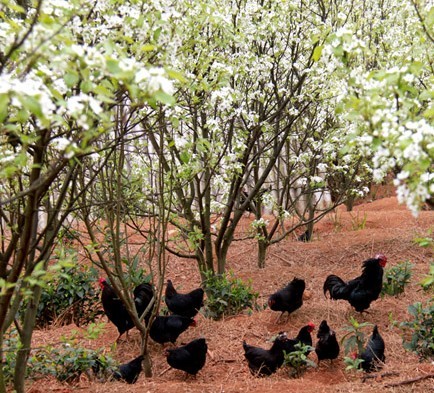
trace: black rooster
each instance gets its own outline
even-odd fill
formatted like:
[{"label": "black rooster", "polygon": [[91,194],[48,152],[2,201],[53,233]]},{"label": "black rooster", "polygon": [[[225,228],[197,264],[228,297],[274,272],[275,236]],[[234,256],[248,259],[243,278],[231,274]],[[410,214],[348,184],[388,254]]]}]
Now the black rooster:
[{"label": "black rooster", "polygon": [[135,383],[137,381],[138,377],[142,370],[142,365],[143,357],[142,355],[125,364],[120,365],[118,370],[113,373],[113,378],[117,380],[121,380],[131,384]]},{"label": "black rooster", "polygon": [[110,321],[117,327],[119,334],[116,340],[116,343],[124,333],[127,332],[135,326],[125,306],[121,300],[116,294],[114,290],[107,282],[105,278],[100,278],[99,283],[102,290],[101,298],[104,311]]},{"label": "black rooster", "polygon": [[[116,341],[118,341],[123,334],[133,328],[134,324],[125,306],[121,300],[116,294],[113,288],[107,282],[105,278],[100,278],[99,283],[102,290],[101,298],[104,311],[108,318],[118,329],[119,335]],[[150,283],[144,283],[136,286],[133,292],[135,305],[138,316],[140,317],[146,309],[154,296],[154,290]],[[145,318],[146,321],[150,314],[149,314]]]},{"label": "black rooster", "polygon": [[165,293],[165,301],[168,308],[172,313],[190,318],[192,318],[197,314],[199,310],[203,305],[204,291],[202,288],[198,288],[188,293],[184,294],[178,293],[173,284],[171,280],[167,280],[167,285]]},{"label": "black rooster", "polygon": [[385,354],[384,356],[385,348],[385,344],[383,339],[379,333],[377,325],[375,325],[372,334],[369,339],[365,349],[362,354],[359,355],[359,358],[363,360],[361,366],[365,372],[370,372],[375,371],[381,368],[381,363],[385,363]]},{"label": "black rooster", "polygon": [[183,316],[177,315],[171,315],[169,316],[156,316],[151,326],[149,334],[152,339],[157,342],[161,344],[168,342],[175,343],[179,335],[183,332],[188,329],[189,326],[195,326],[196,324],[195,320],[191,318]]},{"label": "black rooster", "polygon": [[167,349],[166,352],[168,364],[173,368],[184,371],[188,374],[195,375],[204,367],[206,360],[206,356],[208,348],[206,341],[203,337],[192,341],[186,345],[173,349]]},{"label": "black rooster", "polygon": [[339,354],[340,348],[336,336],[335,332],[330,328],[324,319],[319,326],[317,336],[318,340],[315,347],[315,351],[317,355],[318,361],[318,366],[321,360],[329,359],[331,360],[336,359]]},{"label": "black rooster", "polygon": [[383,268],[386,264],[387,260],[386,256],[382,254],[378,254],[374,257],[363,262],[363,271],[360,276],[346,283],[339,277],[335,275],[329,275],[324,282],[323,290],[325,295],[327,291],[329,292],[331,299],[340,299],[347,300],[354,307],[356,311],[361,312],[369,308],[371,302],[377,299],[381,292],[383,280]]},{"label": "black rooster", "polygon": [[302,279],[294,278],[287,286],[279,290],[270,296],[268,300],[268,305],[272,311],[281,311],[281,313],[276,320],[277,323],[280,319],[285,311],[290,314],[301,307],[303,303],[303,295],[305,288],[305,281]]},{"label": "black rooster", "polygon": [[256,376],[268,376],[274,373],[278,368],[282,366],[284,359],[284,354],[283,352],[285,343],[288,341],[286,334],[280,333],[276,338],[271,348],[267,350],[262,348],[249,345],[243,340],[243,346],[245,353],[245,357],[247,360],[249,368],[252,374]]},{"label": "black rooster", "polygon": [[304,326],[300,329],[298,334],[295,338],[289,339],[287,339],[285,343],[283,345],[283,349],[287,354],[292,352],[297,351],[296,345],[299,344],[303,344],[308,346],[312,346],[312,341],[311,332],[314,330],[315,326],[312,322],[309,322],[308,324]]}]

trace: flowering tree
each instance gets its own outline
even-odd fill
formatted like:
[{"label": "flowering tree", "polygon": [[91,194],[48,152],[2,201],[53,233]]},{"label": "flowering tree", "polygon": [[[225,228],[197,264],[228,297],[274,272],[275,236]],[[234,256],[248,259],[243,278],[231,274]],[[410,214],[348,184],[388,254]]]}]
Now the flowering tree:
[{"label": "flowering tree", "polygon": [[[260,243],[259,264],[263,265],[266,246],[282,239],[301,225],[310,224],[321,217],[316,214],[317,197],[326,193],[329,182],[339,173],[347,174],[334,204],[330,204],[327,209],[343,202],[350,193],[363,192],[360,172],[370,173],[356,153],[339,154],[341,139],[347,133],[346,122],[333,120],[336,100],[332,93],[338,76],[323,77],[328,73],[328,63],[321,61],[321,50],[336,25],[347,23],[340,15],[340,6],[317,1],[303,2],[242,1],[217,4],[198,2],[191,4],[178,3],[169,15],[169,23],[177,26],[176,34],[165,39],[160,36],[169,52],[173,51],[173,66],[184,73],[185,79],[176,85],[176,106],[146,117],[142,122],[146,143],[157,151],[166,150],[164,167],[169,178],[175,181],[176,200],[171,221],[179,230],[169,247],[170,251],[180,256],[197,259],[200,270],[224,271],[228,249],[234,239],[236,227],[244,212],[254,203],[259,204],[264,197],[277,215],[269,231],[259,209],[255,226]],[[296,222],[284,229],[281,224],[289,216],[297,217]],[[156,129],[163,129],[164,139],[153,137]],[[303,198],[309,209],[296,207]],[[182,240],[187,240],[187,247],[180,248]],[[242,191],[246,197],[239,203]],[[299,190],[294,196],[294,186]],[[283,229],[275,236],[277,228]],[[218,263],[214,267],[214,255]]]},{"label": "flowering tree", "polygon": [[[14,323],[19,333],[21,348],[17,354],[14,385],[18,392],[24,391],[25,372],[38,303],[44,281],[49,279],[53,268],[49,264],[54,248],[59,247],[57,235],[64,221],[77,205],[94,180],[90,178],[81,186],[78,181],[83,165],[90,161],[96,172],[104,166],[104,160],[99,161],[100,153],[114,151],[122,139],[106,139],[104,135],[112,135],[116,111],[127,102],[131,106],[155,105],[159,101],[170,101],[170,83],[161,68],[147,67],[147,63],[138,61],[128,53],[128,48],[120,44],[121,39],[128,41],[130,25],[124,25],[126,31],[108,35],[111,28],[122,26],[118,12],[131,13],[126,19],[140,14],[141,8],[103,2],[92,4],[79,1],[38,1],[17,3],[3,0],[0,4],[2,18],[0,39],[2,51],[0,61],[0,122],[2,126],[1,154],[0,217],[1,239],[0,270],[1,282],[0,315],[1,340],[6,330]],[[17,311],[25,298],[27,303],[26,310],[21,320],[16,318]],[[0,391],[6,391],[2,370],[0,370]],[[142,20],[135,23],[147,23]]]},{"label": "flowering tree", "polygon": [[[359,151],[365,156],[372,156],[374,180],[380,181],[392,170],[395,174],[395,181],[399,202],[405,202],[410,210],[416,215],[426,201],[432,200],[434,189],[434,131],[432,123],[433,117],[433,78],[432,55],[434,47],[434,39],[432,34],[434,9],[432,2],[411,0],[399,4],[393,1],[386,1],[377,6],[370,5],[368,9],[362,10],[363,16],[370,15],[369,19],[359,18],[333,34],[325,48],[324,53],[333,53],[336,58],[332,61],[342,78],[339,110],[353,126],[346,143],[348,151]],[[330,57],[326,56],[328,62]]]},{"label": "flowering tree", "polygon": [[[164,272],[164,249],[197,262],[200,269],[224,273],[227,255],[244,212],[256,203],[254,227],[259,243],[259,262],[263,264],[266,248],[304,224],[311,226],[327,209],[363,193],[373,174],[377,180],[393,168],[397,174],[398,195],[414,212],[433,194],[432,63],[433,10],[427,1],[397,3],[393,0],[375,3],[363,1],[333,2],[321,0],[298,1],[224,0],[210,4],[206,1],[107,1],[53,0],[14,1],[0,0],[0,121],[1,125],[0,194],[1,253],[0,258],[0,325],[2,334],[15,323],[22,346],[17,358],[15,389],[22,392],[37,303],[45,280],[49,279],[51,255],[58,244],[58,233],[64,222],[75,214],[88,224],[88,232],[101,266],[117,281],[116,290],[127,305],[134,322],[141,326],[122,278],[127,235],[127,225],[143,235],[145,245],[158,244],[161,282]],[[112,246],[102,255],[94,231],[100,217],[107,218]],[[23,300],[28,298],[25,316],[20,321],[14,317]],[[269,223],[262,215],[261,204],[272,208],[273,218]],[[332,205],[320,207],[320,196],[331,194]],[[105,263],[107,252],[113,252],[114,266]],[[0,370],[0,391],[6,389]]]}]

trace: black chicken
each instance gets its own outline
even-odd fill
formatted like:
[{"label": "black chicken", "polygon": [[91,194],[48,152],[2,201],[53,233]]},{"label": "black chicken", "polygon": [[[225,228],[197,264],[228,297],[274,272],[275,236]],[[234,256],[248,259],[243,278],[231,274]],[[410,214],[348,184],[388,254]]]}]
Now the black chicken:
[{"label": "black chicken", "polygon": [[283,345],[283,349],[287,354],[298,350],[296,347],[297,344],[303,344],[308,346],[312,346],[312,341],[311,332],[314,330],[315,326],[312,322],[309,322],[308,324],[304,326],[300,329],[298,334],[295,338],[289,339],[287,339],[285,343]]},{"label": "black chicken", "polygon": [[107,282],[105,278],[100,278],[99,283],[102,290],[101,298],[104,311],[110,321],[117,327],[119,334],[116,340],[116,343],[123,334],[134,327],[134,324],[130,316],[127,311],[125,306],[121,300],[116,294],[114,290]]},{"label": "black chicken", "polygon": [[310,234],[309,229],[306,230],[306,231],[299,236],[298,235],[297,241],[305,242],[309,242],[311,239],[311,232]]},{"label": "black chicken", "polygon": [[208,348],[206,341],[203,337],[192,341],[186,345],[173,349],[167,349],[166,352],[168,364],[173,368],[184,371],[188,374],[195,375],[204,367],[206,360],[206,356]]},{"label": "black chicken", "polygon": [[386,256],[382,254],[378,254],[374,257],[363,262],[363,271],[360,276],[346,283],[339,277],[335,275],[329,275],[324,282],[323,290],[325,295],[327,291],[329,292],[331,299],[340,299],[347,300],[354,307],[356,311],[361,312],[369,308],[371,302],[377,299],[381,292],[383,280],[383,268],[386,264],[387,260]]},{"label": "black chicken", "polygon": [[267,350],[262,348],[249,345],[243,340],[243,346],[245,353],[245,357],[247,360],[249,368],[252,374],[256,376],[268,376],[274,373],[278,368],[282,366],[284,359],[284,354],[283,352],[285,343],[288,341],[286,334],[280,333],[276,338],[271,348]]},{"label": "black chicken", "polygon": [[118,370],[113,373],[113,378],[117,380],[121,380],[131,384],[135,383],[137,381],[138,377],[142,370],[142,365],[143,357],[142,355],[125,364],[120,365]]},{"label": "black chicken", "polygon": [[319,326],[317,336],[318,340],[315,347],[315,351],[317,355],[318,361],[318,365],[321,360],[329,359],[331,360],[336,359],[339,354],[340,348],[336,336],[335,332],[330,328],[324,319]]},{"label": "black chicken", "polygon": [[[134,300],[137,313],[140,318],[152,300],[154,296],[154,290],[151,284],[147,283],[143,283],[134,288],[133,292]],[[149,314],[148,313],[145,317],[146,322],[148,320]]]},{"label": "black chicken", "polygon": [[202,288],[198,288],[188,293],[184,294],[178,293],[173,284],[171,280],[167,280],[167,284],[165,294],[165,301],[168,308],[172,313],[190,318],[192,318],[197,314],[199,310],[203,305],[204,291]]},{"label": "black chicken", "polygon": [[[99,281],[102,291],[101,298],[104,311],[108,318],[118,329],[119,335],[116,341],[118,341],[123,334],[133,328],[134,324],[123,303],[120,298],[118,298],[114,290],[107,282],[105,278],[100,278]],[[153,287],[148,283],[143,283],[134,288],[133,293],[135,306],[139,317],[143,314],[154,295]]]},{"label": "black chicken", "polygon": [[384,353],[385,349],[385,344],[383,339],[379,333],[377,325],[375,325],[372,334],[369,339],[366,347],[362,354],[359,355],[359,358],[363,360],[361,366],[365,372],[371,372],[381,368],[381,363],[385,363],[385,357]]},{"label": "black chicken", "polygon": [[189,326],[195,326],[196,324],[195,320],[191,318],[183,316],[177,315],[171,315],[169,316],[156,316],[151,326],[149,334],[152,339],[157,342],[161,344],[168,342],[175,343],[179,335],[183,332],[188,329]]},{"label": "black chicken", "polygon": [[284,312],[290,314],[301,307],[303,303],[303,295],[305,288],[305,281],[302,279],[294,278],[287,286],[279,290],[270,296],[268,300],[268,305],[272,311],[281,311],[281,315],[277,318],[276,322],[280,320]]}]

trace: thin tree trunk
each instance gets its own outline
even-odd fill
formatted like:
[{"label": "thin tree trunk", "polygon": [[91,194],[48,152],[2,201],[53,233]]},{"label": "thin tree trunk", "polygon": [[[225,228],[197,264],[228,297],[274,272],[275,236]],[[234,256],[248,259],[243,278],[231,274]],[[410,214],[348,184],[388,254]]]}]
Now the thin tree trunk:
[{"label": "thin tree trunk", "polygon": [[258,267],[262,269],[263,268],[265,268],[266,255],[269,244],[269,242],[265,239],[261,239],[263,238],[259,239],[258,240]]},{"label": "thin tree trunk", "polygon": [[33,295],[29,300],[26,310],[24,320],[22,332],[20,336],[22,347],[17,353],[15,370],[14,371],[14,387],[17,393],[25,393],[25,378],[28,358],[30,353],[32,335],[34,328],[38,306],[42,291],[42,287],[36,286],[33,291]]},{"label": "thin tree trunk", "polygon": [[[6,393],[6,389],[5,380],[4,376],[3,367],[0,367],[0,393]],[[0,359],[3,359],[4,354],[3,347],[3,339],[4,335],[2,334],[0,334]]]}]

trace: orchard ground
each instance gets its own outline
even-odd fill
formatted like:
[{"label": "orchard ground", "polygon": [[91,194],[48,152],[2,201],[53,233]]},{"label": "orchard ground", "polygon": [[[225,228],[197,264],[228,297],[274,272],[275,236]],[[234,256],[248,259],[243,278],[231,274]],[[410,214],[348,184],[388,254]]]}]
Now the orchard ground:
[{"label": "orchard ground", "polygon": [[[197,318],[197,327],[191,328],[179,337],[178,344],[185,343],[195,338],[206,337],[210,353],[205,366],[196,377],[185,379],[185,374],[177,370],[169,369],[161,345],[151,342],[150,347],[153,365],[153,377],[148,379],[142,374],[134,386],[118,382],[97,382],[83,375],[78,384],[73,386],[62,384],[53,379],[40,380],[36,382],[28,381],[28,392],[68,392],[79,391],[121,393],[138,392],[255,392],[260,393],[283,392],[423,392],[434,391],[434,377],[411,383],[407,381],[434,373],[434,361],[420,361],[416,355],[405,350],[402,345],[402,331],[391,322],[408,320],[407,307],[414,302],[427,300],[431,295],[422,291],[418,282],[428,271],[430,262],[434,261],[434,249],[421,247],[413,242],[416,237],[433,236],[428,230],[434,230],[434,211],[423,211],[415,219],[404,206],[398,204],[395,197],[386,195],[384,198],[366,202],[355,207],[351,213],[340,207],[316,225],[312,241],[308,243],[296,242],[295,235],[269,248],[265,269],[259,269],[256,264],[256,245],[254,240],[233,243],[229,255],[227,268],[243,280],[251,280],[254,290],[259,292],[259,305],[266,304],[268,296],[291,280],[294,276],[306,279],[305,305],[281,323],[275,324],[278,313],[266,309],[215,321],[206,318],[200,313]],[[325,318],[340,340],[345,333],[344,327],[349,325],[349,316],[354,316],[358,321],[377,324],[386,344],[386,365],[374,378],[364,379],[364,373],[345,370],[342,347],[340,357],[332,363],[325,361],[317,368],[308,369],[299,379],[290,378],[284,367],[268,378],[257,378],[251,375],[245,362],[242,341],[267,348],[271,345],[269,339],[282,330],[294,338],[301,327],[311,320],[317,327]],[[372,303],[368,313],[359,315],[344,301],[332,301],[324,297],[322,287],[325,277],[332,272],[348,280],[360,274],[362,261],[382,251],[388,258],[387,268],[408,260],[413,264],[413,276],[404,293],[398,297],[385,297]],[[102,334],[97,340],[79,339],[77,343],[86,348],[104,348],[122,363],[138,356],[140,343],[138,331],[132,330],[128,341],[124,336],[112,353],[111,347],[117,336],[117,330],[104,316],[101,320],[106,323]],[[200,285],[200,279],[195,262],[170,256],[167,276],[182,293]],[[61,327],[35,331],[33,347],[58,343],[61,336],[71,336],[75,330],[79,338],[86,329],[70,325]],[[253,216],[246,215],[239,231],[247,231]],[[309,357],[316,362],[315,353]],[[372,326],[364,332],[370,334]],[[316,343],[316,329],[313,336]]]}]

